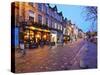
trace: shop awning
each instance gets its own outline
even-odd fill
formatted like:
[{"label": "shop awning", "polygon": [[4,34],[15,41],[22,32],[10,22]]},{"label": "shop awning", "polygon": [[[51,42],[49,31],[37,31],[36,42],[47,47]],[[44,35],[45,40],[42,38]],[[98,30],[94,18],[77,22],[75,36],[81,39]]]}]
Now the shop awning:
[{"label": "shop awning", "polygon": [[27,28],[29,28],[29,29],[41,31],[48,32],[50,32],[50,30],[49,30],[38,28],[31,26]]}]

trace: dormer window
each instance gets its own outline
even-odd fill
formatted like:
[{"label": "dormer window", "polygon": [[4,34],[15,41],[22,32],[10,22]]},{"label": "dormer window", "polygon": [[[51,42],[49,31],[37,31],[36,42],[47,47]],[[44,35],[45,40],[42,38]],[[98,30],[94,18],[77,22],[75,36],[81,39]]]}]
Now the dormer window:
[{"label": "dormer window", "polygon": [[42,7],[43,9],[42,4],[43,3],[38,3],[38,10],[41,11],[42,11]]}]

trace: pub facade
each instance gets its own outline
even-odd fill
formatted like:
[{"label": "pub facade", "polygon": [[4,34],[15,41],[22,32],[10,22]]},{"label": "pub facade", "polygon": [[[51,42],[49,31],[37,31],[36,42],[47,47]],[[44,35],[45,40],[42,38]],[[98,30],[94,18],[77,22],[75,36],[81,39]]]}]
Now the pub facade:
[{"label": "pub facade", "polygon": [[61,41],[63,38],[63,31],[65,23],[64,24],[65,20],[63,16],[62,12],[58,12],[57,6],[52,7],[48,4],[42,3],[24,2],[14,2],[13,5],[15,14],[11,16],[15,16],[15,30],[19,31],[15,34],[17,35],[16,38],[18,39],[15,43],[17,42],[16,46],[18,46],[20,43],[20,41],[23,41],[25,45],[26,48],[32,48],[40,46],[41,42],[42,41],[44,45],[48,45],[50,42],[54,43],[54,45]]}]

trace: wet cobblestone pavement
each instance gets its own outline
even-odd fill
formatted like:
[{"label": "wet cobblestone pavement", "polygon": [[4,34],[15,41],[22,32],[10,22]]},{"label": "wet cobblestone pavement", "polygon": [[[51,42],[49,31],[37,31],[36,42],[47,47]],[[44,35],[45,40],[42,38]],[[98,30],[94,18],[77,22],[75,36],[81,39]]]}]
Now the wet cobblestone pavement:
[{"label": "wet cobblestone pavement", "polygon": [[50,47],[46,46],[42,48],[35,49],[31,49],[27,50],[27,54],[23,57],[21,57],[21,53],[18,53],[16,50],[15,57],[15,68],[17,69],[15,69],[17,73],[28,72],[35,72],[52,71],[65,70],[76,69],[80,69],[80,60],[82,56],[82,54],[80,57],[81,52],[84,52],[84,50],[80,51],[82,47],[83,47],[86,42],[82,39],[79,39],[79,40],[72,43],[69,43],[63,46],[64,47],[60,46],[55,46],[50,49],[48,48]]}]

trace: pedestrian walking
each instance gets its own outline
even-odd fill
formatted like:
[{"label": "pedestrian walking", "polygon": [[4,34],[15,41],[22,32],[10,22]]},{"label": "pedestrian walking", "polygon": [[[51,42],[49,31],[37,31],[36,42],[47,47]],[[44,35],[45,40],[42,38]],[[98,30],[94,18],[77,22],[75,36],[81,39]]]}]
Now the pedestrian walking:
[{"label": "pedestrian walking", "polygon": [[63,48],[64,41],[63,38],[61,41],[62,45]]},{"label": "pedestrian walking", "polygon": [[[54,40],[52,40],[52,38],[50,38],[49,43],[49,49],[52,49],[52,47]],[[52,35],[50,36],[52,37]]]},{"label": "pedestrian walking", "polygon": [[44,41],[42,40],[40,40],[40,47],[43,48],[44,46]]},{"label": "pedestrian walking", "polygon": [[70,36],[70,42],[73,43],[73,38],[74,37]]},{"label": "pedestrian walking", "polygon": [[26,55],[26,50],[24,45],[24,41],[21,41],[20,44],[20,49],[23,57],[24,56]]},{"label": "pedestrian walking", "polygon": [[53,43],[49,42],[49,49],[52,49],[52,44]]}]

